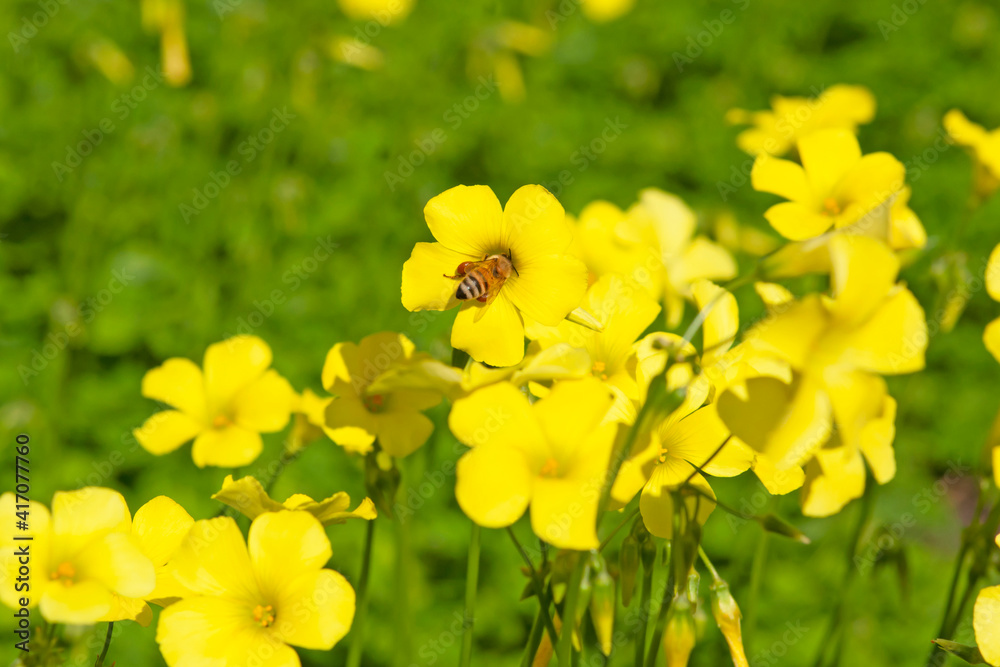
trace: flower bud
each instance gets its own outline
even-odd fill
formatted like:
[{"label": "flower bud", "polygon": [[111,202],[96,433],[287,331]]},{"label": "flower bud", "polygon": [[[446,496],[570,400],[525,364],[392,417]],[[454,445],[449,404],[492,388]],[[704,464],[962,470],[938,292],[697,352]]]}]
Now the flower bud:
[{"label": "flower bud", "polygon": [[696,570],[692,570],[688,576],[687,583],[687,596],[689,601],[693,607],[697,607],[700,589],[700,576]]},{"label": "flower bud", "polygon": [[367,454],[365,460],[365,480],[367,495],[374,501],[379,512],[389,517],[393,517],[393,507],[401,480],[401,475],[392,457],[382,452],[373,451]]},{"label": "flower bud", "polygon": [[686,667],[691,653],[696,643],[696,630],[695,623],[689,602],[685,595],[678,595],[674,600],[668,613],[663,641],[667,667]]},{"label": "flower bud", "polygon": [[741,629],[741,612],[725,581],[719,579],[712,584],[710,598],[714,617],[728,644],[733,662],[736,667],[748,667],[748,663],[743,645]]},{"label": "flower bud", "polygon": [[785,520],[778,516],[772,513],[764,516],[759,519],[760,524],[766,531],[782,535],[804,544],[810,544],[810,540],[807,536]]},{"label": "flower bud", "polygon": [[932,642],[945,651],[957,657],[970,664],[976,665],[986,663],[978,647],[965,645],[953,641],[942,639],[936,639]]},{"label": "flower bud", "polygon": [[619,554],[619,562],[622,602],[623,606],[629,606],[634,591],[637,572],[639,567],[640,559],[639,552],[640,548],[637,540],[630,534],[623,540]]},{"label": "flower bud", "polygon": [[615,610],[615,585],[603,559],[598,555],[594,560],[594,570],[592,578],[592,589],[590,601],[590,612],[595,631],[603,654],[609,657],[612,647]]}]

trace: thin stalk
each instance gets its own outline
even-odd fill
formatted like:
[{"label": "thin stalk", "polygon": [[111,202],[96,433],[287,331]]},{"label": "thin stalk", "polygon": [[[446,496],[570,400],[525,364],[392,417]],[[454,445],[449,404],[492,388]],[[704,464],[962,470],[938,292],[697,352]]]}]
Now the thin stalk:
[{"label": "thin stalk", "polygon": [[748,595],[744,613],[745,623],[745,633],[748,637],[753,633],[756,621],[759,595],[768,549],[770,536],[767,531],[761,531],[751,566],[751,570]]},{"label": "thin stalk", "polygon": [[365,543],[357,594],[357,608],[352,627],[353,632],[346,665],[350,667],[360,667],[364,640],[364,633],[368,604],[368,588],[375,524],[375,519],[367,522]]},{"label": "thin stalk", "polygon": [[[646,568],[644,566],[641,595],[641,604],[640,609],[642,613],[641,622],[636,630],[635,645],[635,667],[643,667],[645,658],[646,643],[649,632],[649,621],[651,617],[652,588],[653,584],[653,571],[654,567]],[[655,566],[656,559],[654,557],[653,564]]]},{"label": "thin stalk", "polygon": [[521,662],[521,667],[531,667],[533,663],[542,639],[545,625],[542,619],[542,608],[537,612],[529,634],[529,638]]},{"label": "thin stalk", "polygon": [[558,632],[556,630],[549,611],[550,600],[545,590],[544,583],[538,573],[526,551],[517,538],[512,528],[508,526],[507,531],[530,571],[531,579],[537,595],[539,603],[539,613],[553,643],[554,645],[558,639]]},{"label": "thin stalk", "polygon": [[676,573],[680,549],[680,516],[677,508],[679,503],[675,500],[674,504],[673,529],[673,535],[670,547],[670,558],[667,582],[654,629],[653,637],[646,655],[645,667],[655,667],[660,644],[665,630],[666,618],[672,605],[676,591]]},{"label": "thin stalk", "polygon": [[640,510],[636,508],[620,523],[610,532],[600,544],[597,551],[603,551],[614,537],[622,528],[636,517]]},{"label": "thin stalk", "polygon": [[556,649],[559,667],[571,667],[572,657],[572,639],[575,623],[577,602],[579,598],[580,586],[586,563],[586,553],[576,553],[576,562],[567,585],[562,614],[562,629]]},{"label": "thin stalk", "polygon": [[113,632],[114,622],[109,622],[106,635],[102,649],[95,663],[95,667],[103,667],[104,661],[108,652],[112,638]]},{"label": "thin stalk", "polygon": [[475,615],[474,617],[480,557],[480,541],[481,529],[479,525],[473,522],[468,553],[468,562],[466,583],[464,620],[467,625],[464,630],[459,667],[466,667],[470,665]]},{"label": "thin stalk", "polygon": [[718,572],[712,563],[701,545],[699,545],[698,551],[699,555],[707,569],[708,569],[713,579],[713,583],[721,581],[721,577],[719,576]]}]

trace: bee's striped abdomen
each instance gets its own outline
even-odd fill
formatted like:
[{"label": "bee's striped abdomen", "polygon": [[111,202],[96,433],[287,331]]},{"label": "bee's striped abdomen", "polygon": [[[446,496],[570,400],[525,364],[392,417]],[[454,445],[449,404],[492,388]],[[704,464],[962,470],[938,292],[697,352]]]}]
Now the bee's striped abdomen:
[{"label": "bee's striped abdomen", "polygon": [[463,300],[476,299],[482,296],[487,292],[488,284],[484,275],[481,269],[476,268],[466,275],[459,284],[456,293],[456,299]]}]

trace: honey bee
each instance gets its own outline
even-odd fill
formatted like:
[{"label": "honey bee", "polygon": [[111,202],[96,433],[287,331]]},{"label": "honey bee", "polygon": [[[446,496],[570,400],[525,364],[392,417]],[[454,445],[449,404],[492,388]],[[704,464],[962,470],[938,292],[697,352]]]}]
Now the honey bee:
[{"label": "honey bee", "polygon": [[457,299],[463,301],[475,299],[488,305],[499,293],[502,286],[511,274],[519,275],[513,263],[510,251],[506,254],[496,254],[484,257],[481,261],[476,262],[466,261],[458,265],[455,275],[443,275],[447,278],[460,279],[455,295]]}]

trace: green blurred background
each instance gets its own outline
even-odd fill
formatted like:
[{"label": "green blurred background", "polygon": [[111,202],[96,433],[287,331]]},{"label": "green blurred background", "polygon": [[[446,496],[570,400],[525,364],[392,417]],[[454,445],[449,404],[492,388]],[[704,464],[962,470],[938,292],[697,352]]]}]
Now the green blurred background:
[{"label": "green blurred background", "polygon": [[[1000,10],[994,2],[890,2],[866,0],[662,2],[639,0],[633,12],[612,23],[592,24],[571,0],[468,3],[420,0],[404,23],[376,29],[368,41],[384,55],[383,67],[368,72],[333,59],[331,41],[373,24],[347,19],[332,2],[230,1],[223,17],[208,0],[186,2],[192,79],[180,88],[146,75],[161,68],[159,35],[144,30],[137,2],[67,0],[25,44],[9,41],[43,5],[16,0],[0,4],[0,260],[0,424],[4,490],[13,487],[13,436],[24,431],[32,437],[32,495],[47,504],[53,492],[98,481],[124,493],[133,511],[153,496],[170,494],[199,519],[214,515],[224,470],[194,468],[188,448],[157,458],[135,446],[129,432],[157,408],[138,393],[143,372],[172,356],[200,359],[207,345],[250,325],[274,350],[274,366],[298,388],[318,389],[321,364],[331,345],[382,330],[401,330],[421,348],[445,358],[453,313],[414,317],[399,304],[400,269],[415,242],[430,239],[420,211],[430,197],[456,184],[489,184],[503,201],[522,183],[550,184],[568,169],[572,183],[554,190],[571,214],[596,198],[628,206],[643,187],[656,186],[683,196],[707,219],[727,207],[744,224],[765,228],[761,212],[776,199],[741,186],[723,202],[718,185],[750,165],[722,117],[730,107],[765,108],[772,94],[808,94],[838,82],[868,85],[879,100],[876,120],[859,131],[864,151],[888,150],[911,167],[912,205],[932,237],[928,249],[903,274],[928,311],[939,294],[930,266],[952,242],[968,253],[969,270],[981,276],[985,257],[997,241],[998,199],[981,208],[956,240],[971,182],[970,159],[957,147],[931,152],[943,112],[955,106],[990,127],[1000,124]],[[926,372],[890,382],[899,403],[896,480],[876,491],[873,528],[862,541],[863,553],[912,515],[875,570],[860,573],[847,595],[842,664],[921,664],[937,627],[949,570],[974,483],[942,481],[949,466],[975,466],[996,408],[1000,369],[983,348],[980,331],[1000,310],[980,289],[954,332],[932,337]],[[772,537],[754,603],[749,580],[761,533],[753,524],[732,527],[720,511],[709,522],[704,543],[746,611],[746,644],[752,665],[810,664],[824,640],[827,620],[839,597],[858,501],[830,520],[805,520],[793,496],[768,501],[754,478],[746,476],[714,484],[731,506],[778,509],[814,539],[809,547]],[[450,475],[403,524],[378,519],[365,665],[407,667],[457,663],[456,615],[461,612],[469,524],[455,503]],[[516,600],[523,583],[518,555],[503,532],[486,531],[473,664],[509,665],[518,660],[536,604]],[[548,54],[515,57],[523,69],[525,98],[508,101],[475,70],[502,20],[535,24],[553,41]],[[361,465],[327,440],[317,442],[277,481],[276,497],[302,492],[320,498],[340,489],[362,498]],[[457,454],[441,407],[433,414],[439,426],[429,445],[401,463],[410,488],[429,479]],[[127,666],[162,664],[152,629],[122,622],[108,659]],[[356,523],[330,528],[335,568],[357,582],[364,526]],[[725,645],[713,625],[694,652],[695,665],[725,664]],[[598,137],[609,121],[625,127],[596,159],[580,160],[578,150]],[[133,64],[134,77],[107,76],[99,66],[111,43]],[[243,142],[269,125],[276,110],[287,116],[286,126],[250,157]],[[421,142],[435,147],[401,182],[386,182]],[[706,30],[711,42],[680,71],[673,58]],[[305,665],[343,664],[347,641],[329,654],[301,651]],[[206,186],[235,159],[241,171],[205,202]],[[0,664],[14,659],[8,615],[3,613]],[[95,137],[101,141],[67,173],[68,152]],[[278,457],[283,435],[274,434],[252,472]],[[466,119],[448,112],[477,93],[481,95]],[[716,36],[709,30],[725,9],[737,17]],[[745,316],[754,314],[752,291],[741,291]],[[93,664],[93,644],[71,664]],[[315,262],[317,248],[334,245],[328,260]],[[901,582],[896,551],[905,554],[907,576]],[[612,661],[629,665],[630,647]],[[803,631],[789,642],[788,621]],[[973,639],[967,622],[957,639]]]}]

